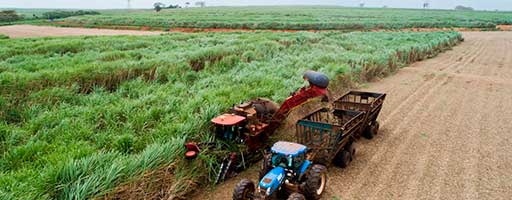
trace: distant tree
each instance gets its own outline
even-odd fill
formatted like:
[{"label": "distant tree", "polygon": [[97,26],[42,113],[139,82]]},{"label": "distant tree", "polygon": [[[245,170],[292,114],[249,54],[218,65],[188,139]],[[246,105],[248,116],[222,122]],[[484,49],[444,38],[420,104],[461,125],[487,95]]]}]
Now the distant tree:
[{"label": "distant tree", "polygon": [[472,11],[475,9],[471,7],[461,6],[463,5],[459,5],[455,7],[455,10],[468,11]]},{"label": "distant tree", "polygon": [[156,12],[160,12],[162,9],[166,7],[165,4],[164,4],[160,2],[157,2],[153,4],[154,8],[154,9]]},{"label": "distant tree", "polygon": [[18,15],[15,10],[3,10],[5,11],[0,11],[0,22],[11,22],[23,19],[23,16]]},{"label": "distant tree", "polygon": [[186,2],[185,4],[187,8],[188,7],[190,6],[190,2]]},{"label": "distant tree", "polygon": [[206,5],[205,1],[197,1],[199,2],[195,2],[195,5],[199,7],[205,7]]},{"label": "distant tree", "polygon": [[170,4],[172,5],[170,5],[165,9],[177,9],[182,7],[177,4],[175,5]]},{"label": "distant tree", "polygon": [[359,8],[360,6],[361,8],[365,6],[365,4],[366,3],[362,2],[359,4]]},{"label": "distant tree", "polygon": [[86,11],[82,10],[74,11],[57,10],[55,10],[57,11],[52,11],[46,12],[42,14],[42,18],[47,19],[51,19],[49,20],[64,18],[73,16],[90,15],[99,15],[100,13],[96,11]]}]

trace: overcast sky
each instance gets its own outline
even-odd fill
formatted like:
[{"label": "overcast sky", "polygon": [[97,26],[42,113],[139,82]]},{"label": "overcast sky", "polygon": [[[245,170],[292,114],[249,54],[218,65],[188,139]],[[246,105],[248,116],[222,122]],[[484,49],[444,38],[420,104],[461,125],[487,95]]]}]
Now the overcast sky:
[{"label": "overcast sky", "polygon": [[[292,5],[296,4],[309,5],[329,5],[352,6],[357,6],[360,2],[364,2],[369,7],[382,7],[384,4],[390,7],[411,8],[419,8],[425,0],[337,0],[325,0],[321,1],[307,0],[281,0],[279,1],[273,0],[206,0],[207,6],[252,5]],[[95,9],[108,8],[127,8],[127,0],[0,0],[0,7],[33,8],[83,8]],[[451,9],[458,5],[464,5],[473,7],[480,10],[512,10],[512,0],[430,0],[431,8]],[[150,8],[154,2],[159,1],[168,4],[183,4],[188,0],[180,0],[176,1],[168,0],[131,0],[131,6],[134,8]],[[192,4],[197,0],[189,0]]]}]

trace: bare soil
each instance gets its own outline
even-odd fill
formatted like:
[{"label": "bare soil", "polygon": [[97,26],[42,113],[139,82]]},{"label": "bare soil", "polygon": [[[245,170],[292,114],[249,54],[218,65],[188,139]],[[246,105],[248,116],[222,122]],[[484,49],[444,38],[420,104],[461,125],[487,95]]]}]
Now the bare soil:
[{"label": "bare soil", "polygon": [[164,32],[152,31],[123,30],[96,29],[86,28],[69,28],[46,26],[22,25],[13,25],[11,26],[0,26],[0,33],[8,36],[11,38],[21,38],[38,37],[61,36],[74,36],[97,35],[158,35]]},{"label": "bare soil", "polygon": [[[422,61],[400,70],[396,75],[369,84],[362,90],[386,92],[388,96],[379,119],[381,126],[380,133],[372,140],[361,139],[357,144],[356,159],[345,169],[330,167],[328,186],[324,199],[512,199],[512,47],[512,32],[464,32],[465,42],[451,50],[433,59]],[[254,166],[249,170],[215,188],[198,193],[191,199],[230,199],[235,185],[242,178],[257,179],[258,166]]]},{"label": "bare soil", "polygon": [[[252,32],[261,31],[284,32],[298,32],[302,31],[313,32],[317,32],[334,31],[332,30],[263,30],[241,29],[217,28],[177,28],[167,29],[156,27],[149,27],[145,26],[141,27],[135,26],[102,26],[95,28],[84,28],[79,24],[70,24],[62,22],[54,22],[57,24],[69,26],[73,26],[75,28],[46,26],[22,25],[0,26],[0,33],[8,36],[11,38],[24,38],[39,37],[62,36],[75,36],[98,35],[157,35],[167,32],[183,32],[187,33],[204,32]],[[417,32],[436,31],[444,31],[448,30],[461,31],[481,31],[481,29],[455,28],[432,29],[422,28],[414,28],[410,29],[404,29],[400,31],[413,31]],[[508,25],[499,25],[496,29],[504,31],[512,31],[512,26]],[[383,31],[378,29],[377,29],[371,31]]]}]

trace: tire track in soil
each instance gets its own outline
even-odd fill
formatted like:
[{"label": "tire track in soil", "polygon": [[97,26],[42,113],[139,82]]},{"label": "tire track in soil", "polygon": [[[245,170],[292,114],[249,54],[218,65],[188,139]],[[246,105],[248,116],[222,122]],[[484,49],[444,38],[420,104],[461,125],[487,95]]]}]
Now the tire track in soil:
[{"label": "tire track in soil", "polygon": [[[400,155],[405,149],[404,147],[408,145],[411,139],[411,134],[401,133],[401,130],[408,126],[404,125],[410,125],[412,120],[416,119],[414,116],[431,111],[434,104],[430,104],[425,111],[421,109],[426,107],[424,105],[428,99],[432,96],[437,89],[448,81],[448,78],[439,78],[443,80],[432,79],[428,82],[435,83],[434,86],[426,87],[426,92],[423,87],[417,90],[420,95],[420,99],[405,104],[413,107],[409,108],[406,107],[402,109],[398,108],[396,110],[404,111],[408,111],[405,116],[401,115],[396,117],[403,117],[405,120],[398,120],[399,124],[389,124],[388,121],[397,115],[392,116],[382,123],[383,127],[387,127],[388,132],[383,133],[388,141],[372,141],[380,143],[376,144],[380,147],[370,160],[371,165],[367,165],[361,174],[364,177],[374,177],[358,184],[355,184],[353,191],[360,194],[367,192],[367,188],[371,186],[377,186],[374,191],[380,191],[382,185],[377,183],[373,183],[373,181],[382,179],[386,180],[389,178],[382,178],[382,176],[387,176],[392,169],[391,166],[393,166],[397,163],[398,156],[394,155]],[[348,192],[348,196],[352,196],[352,194]],[[385,168],[384,172],[379,170]],[[387,145],[379,145],[384,143]]]},{"label": "tire track in soil", "polygon": [[[453,77],[440,75],[435,77],[441,77],[442,81],[438,81],[434,78],[428,81],[423,84],[419,88],[415,90],[414,94],[427,94],[427,96],[424,96],[422,100],[428,99],[436,89],[448,83]],[[412,109],[402,108],[402,106],[407,105],[411,105],[412,96],[409,96],[406,100],[402,101],[398,106],[390,106],[396,109],[390,114],[388,119],[381,120],[384,127],[388,120],[392,120],[398,112],[405,110],[414,110],[424,103],[415,104],[415,107]],[[390,146],[394,146],[393,144],[391,145],[386,145],[386,152],[381,149],[377,151],[378,155],[374,155],[375,151],[368,154],[373,156],[370,163],[379,163],[379,165],[386,160],[390,159],[381,158],[380,160],[375,160],[375,157],[379,157],[386,156],[389,152]],[[400,150],[399,152],[403,152],[405,150],[401,147],[407,146],[411,140],[411,137],[407,137],[406,141],[407,143],[405,146],[403,141],[399,144]],[[400,141],[401,135],[389,135],[385,133],[386,136],[395,136],[391,139],[388,140],[392,142],[395,141]],[[450,68],[457,64],[457,62],[446,62],[448,67],[442,68],[445,69]],[[357,186],[358,190],[361,190],[366,187],[369,183],[364,183]],[[396,166],[397,161],[394,159],[393,158],[391,166]],[[425,83],[430,83],[441,82],[432,87],[428,84]],[[401,127],[395,129],[400,129],[405,121],[400,121],[402,122],[397,126]],[[366,173],[370,165],[366,165],[369,166],[365,168],[362,173]],[[411,119],[411,117],[407,117],[413,112],[409,112],[405,119]],[[423,89],[427,87],[431,88],[427,92]],[[393,130],[392,133],[397,133],[400,131]],[[389,167],[387,171],[389,172],[393,168]],[[380,175],[388,173],[375,173]],[[381,190],[379,187],[377,191]],[[454,56],[450,56],[451,59]],[[386,143],[384,140],[382,143]],[[395,158],[398,156],[393,156]],[[422,63],[418,64],[421,65]]]},{"label": "tire track in soil", "polygon": [[[442,54],[435,58],[416,63],[407,68],[401,69],[394,75],[377,82],[371,83],[361,90],[387,92],[388,96],[381,114],[381,132],[372,140],[363,139],[357,142],[358,148],[356,158],[346,170],[334,167],[329,168],[329,184],[323,199],[504,199],[512,199],[512,141],[511,137],[512,123],[512,80],[511,51],[512,32],[486,33],[473,32],[464,34],[466,41],[452,50]],[[212,190],[199,194],[191,199],[230,199],[234,187],[241,178],[256,179],[258,166],[254,165],[250,170]],[[499,76],[488,76],[495,74]]]},{"label": "tire track in soil", "polygon": [[[411,177],[412,187],[408,188],[406,192],[405,199],[438,199],[433,197],[440,192],[432,192],[432,188],[437,184],[433,185],[429,184],[434,182],[435,178],[440,177],[439,173],[439,169],[442,169],[442,161],[446,160],[446,154],[440,154],[438,153],[448,151],[447,147],[449,146],[449,133],[453,126],[458,127],[464,115],[456,111],[465,107],[470,97],[463,95],[468,91],[457,88],[455,84],[450,84],[451,87],[445,92],[439,95],[449,99],[444,102],[456,100],[456,105],[450,106],[443,114],[443,119],[438,119],[433,121],[430,127],[434,127],[430,130],[425,130],[429,132],[428,139],[428,148],[426,149],[427,153],[422,156],[426,157],[426,163],[420,167],[418,167],[416,173],[412,179]],[[443,126],[446,122],[451,120],[458,122],[456,125],[448,126]],[[444,106],[449,106],[445,102]],[[444,94],[453,94],[451,95],[442,95]]]},{"label": "tire track in soil", "polygon": [[[416,199],[416,194],[418,193],[420,181],[427,167],[435,157],[437,152],[432,147],[437,141],[442,139],[441,133],[448,131],[448,128],[438,125],[457,117],[457,111],[465,101],[466,97],[463,101],[459,101],[450,106],[444,102],[451,101],[454,97],[463,97],[464,93],[459,90],[450,83],[447,87],[441,88],[444,94],[454,94],[452,95],[438,95],[434,96],[436,106],[434,110],[446,110],[440,116],[432,112],[427,113],[425,117],[418,118],[418,120],[427,122],[418,125],[417,129],[412,129],[410,134],[414,136],[414,141],[408,147],[416,149],[413,153],[403,152],[406,157],[402,156],[400,162],[393,166],[392,177],[386,181],[401,180],[399,184],[394,185],[390,187],[388,192],[394,193],[401,198],[406,199]],[[414,160],[407,160],[407,157],[417,158]],[[380,196],[373,196],[376,200]],[[432,119],[429,123],[428,119]]]},{"label": "tire track in soil", "polygon": [[[380,174],[389,174],[390,171],[397,167],[397,162],[395,158],[398,156],[393,155],[393,159],[392,164],[387,169],[387,173],[377,173]],[[412,140],[416,139],[413,137],[407,137],[407,143],[405,146],[403,142],[400,145],[400,149],[398,153],[396,154],[400,154],[405,150],[401,147],[409,146]],[[444,85],[448,83],[447,81],[451,80],[454,77],[448,77],[443,79],[444,81],[439,84],[434,88],[429,90],[429,91],[433,91],[440,86]],[[448,69],[453,66],[457,64],[457,62],[445,62],[445,66],[446,64],[448,66],[441,69]],[[383,186],[382,185],[378,185],[377,192],[381,190]],[[422,93],[426,92],[420,89],[416,91],[421,91]],[[390,178],[391,174],[387,176],[386,180]],[[398,110],[402,110],[398,107],[395,111]],[[381,155],[385,155],[389,152],[386,152]],[[449,58],[453,58],[453,53]],[[423,165],[421,164],[425,162],[420,162],[419,165]],[[402,176],[397,176],[399,177],[393,177],[395,178],[399,178]],[[415,155],[411,155],[409,156],[415,157]],[[386,182],[384,181],[377,181],[380,182]],[[399,138],[393,138],[396,140]],[[393,115],[394,113],[390,114]],[[405,118],[408,119],[408,117]],[[410,132],[405,132],[408,133]],[[389,145],[392,146],[394,145]],[[376,194],[375,192],[374,195]]]}]

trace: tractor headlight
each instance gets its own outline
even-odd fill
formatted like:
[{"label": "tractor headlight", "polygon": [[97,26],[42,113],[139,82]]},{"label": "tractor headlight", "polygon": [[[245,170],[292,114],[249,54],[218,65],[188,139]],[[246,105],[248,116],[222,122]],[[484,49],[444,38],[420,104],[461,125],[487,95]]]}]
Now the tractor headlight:
[{"label": "tractor headlight", "polygon": [[266,194],[268,196],[270,196],[271,188],[270,186],[268,189],[267,187]]}]

